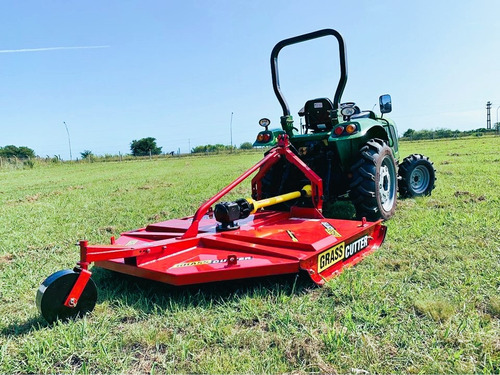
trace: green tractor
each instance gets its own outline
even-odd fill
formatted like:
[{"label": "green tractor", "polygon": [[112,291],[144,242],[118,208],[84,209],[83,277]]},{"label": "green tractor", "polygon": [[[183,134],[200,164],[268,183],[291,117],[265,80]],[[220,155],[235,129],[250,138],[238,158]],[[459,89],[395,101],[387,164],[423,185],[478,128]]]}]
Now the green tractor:
[{"label": "green tractor", "polygon": [[[322,178],[324,193],[323,199],[326,204],[342,200],[350,200],[353,204],[358,218],[364,217],[369,220],[388,219],[395,213],[398,187],[401,198],[430,195],[435,185],[435,170],[428,157],[416,153],[405,158],[398,168],[399,155],[396,125],[392,120],[382,117],[392,111],[391,95],[382,95],[379,99],[381,116],[370,110],[362,110],[352,102],[341,103],[341,99],[347,80],[347,67],[344,41],[339,33],[332,29],[324,29],[284,40],[276,44],[271,54],[271,65],[273,88],[283,111],[280,121],[281,129],[269,129],[271,121],[266,118],[260,120],[259,124],[265,128],[257,136],[254,146],[276,146],[279,134],[287,134],[291,144],[291,149],[317,174]],[[304,118],[304,124],[296,128],[287,103],[280,89],[278,71],[278,55],[283,47],[326,36],[333,36],[338,40],[340,61],[340,78],[333,99],[323,98],[308,100],[298,114]],[[299,170],[285,161],[280,161],[267,172],[262,182],[262,198],[270,197],[300,189],[307,181]],[[293,203],[301,205],[301,201]]]}]

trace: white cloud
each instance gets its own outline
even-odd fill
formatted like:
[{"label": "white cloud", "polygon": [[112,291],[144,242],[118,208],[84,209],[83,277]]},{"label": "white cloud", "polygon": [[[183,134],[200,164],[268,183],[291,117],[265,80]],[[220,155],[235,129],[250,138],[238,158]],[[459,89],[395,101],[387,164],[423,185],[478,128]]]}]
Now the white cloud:
[{"label": "white cloud", "polygon": [[50,51],[57,50],[62,50],[83,49],[89,49],[106,48],[111,47],[107,45],[103,45],[101,46],[84,46],[62,47],[52,47],[34,48],[24,49],[4,50],[0,50],[0,53],[11,53],[30,52]]}]

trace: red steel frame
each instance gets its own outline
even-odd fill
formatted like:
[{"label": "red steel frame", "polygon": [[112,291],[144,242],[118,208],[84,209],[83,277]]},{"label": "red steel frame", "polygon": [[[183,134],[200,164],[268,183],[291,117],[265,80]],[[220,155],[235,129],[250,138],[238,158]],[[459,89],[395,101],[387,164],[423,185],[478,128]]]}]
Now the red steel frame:
[{"label": "red steel frame", "polygon": [[[192,217],[171,220],[151,225],[138,230],[124,233],[116,241],[112,236],[110,245],[89,246],[87,241],[80,241],[79,277],[65,301],[65,306],[75,307],[90,277],[89,265],[94,262],[98,266],[120,272],[176,285],[182,285],[298,272],[302,269],[307,271],[315,283],[321,284],[341,271],[343,267],[357,263],[367,254],[379,247],[384,240],[386,228],[379,221],[372,223],[361,221],[325,219],[322,214],[322,203],[323,187],[321,178],[290,150],[287,135],[280,135],[277,147],[270,150],[264,158],[203,204]],[[261,195],[261,178],[282,157],[301,170],[311,183],[313,208],[293,207],[290,212],[260,211],[239,222],[241,229],[217,233],[215,229],[216,223],[210,207],[252,174],[258,170],[251,183],[253,198],[259,199]]]}]

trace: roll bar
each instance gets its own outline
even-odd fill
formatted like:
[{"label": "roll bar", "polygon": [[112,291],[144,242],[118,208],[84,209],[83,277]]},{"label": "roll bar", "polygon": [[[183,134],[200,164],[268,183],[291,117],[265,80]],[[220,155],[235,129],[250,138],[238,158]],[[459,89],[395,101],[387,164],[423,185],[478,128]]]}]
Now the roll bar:
[{"label": "roll bar", "polygon": [[287,116],[290,115],[290,110],[286,101],[281,91],[279,83],[278,64],[278,55],[283,47],[310,40],[327,36],[333,36],[337,39],[339,46],[340,68],[340,77],[333,101],[333,109],[336,110],[339,108],[341,97],[347,81],[347,62],[345,50],[345,45],[341,34],[335,30],[331,29],[324,29],[283,40],[276,44],[271,53],[271,67],[273,88],[279,102],[283,110],[283,116]]}]

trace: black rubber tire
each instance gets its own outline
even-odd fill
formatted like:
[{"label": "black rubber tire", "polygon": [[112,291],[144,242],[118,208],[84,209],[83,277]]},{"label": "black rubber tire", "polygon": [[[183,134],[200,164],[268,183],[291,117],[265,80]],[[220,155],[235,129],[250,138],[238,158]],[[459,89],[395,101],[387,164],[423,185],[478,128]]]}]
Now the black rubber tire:
[{"label": "black rubber tire", "polygon": [[57,320],[64,321],[82,316],[90,312],[94,309],[97,299],[97,289],[95,283],[90,278],[81,295],[78,301],[77,305],[73,308],[68,307],[63,305],[66,299],[74,285],[78,277],[79,273],[73,270],[67,269],[55,273],[46,278],[37,291],[36,300],[36,304],[39,311],[46,321],[51,324]]},{"label": "black rubber tire", "polygon": [[350,189],[349,196],[356,209],[356,215],[359,220],[363,217],[371,221],[382,219],[387,220],[394,215],[397,201],[397,172],[396,163],[390,147],[381,139],[370,139],[360,150],[359,160],[352,165],[351,170],[352,177],[350,184]]},{"label": "black rubber tire", "polygon": [[420,196],[430,196],[435,186],[436,174],[433,164],[426,156],[419,154],[412,154],[404,159],[399,168],[399,176],[400,178],[398,183],[399,193],[402,198],[410,198]]}]

